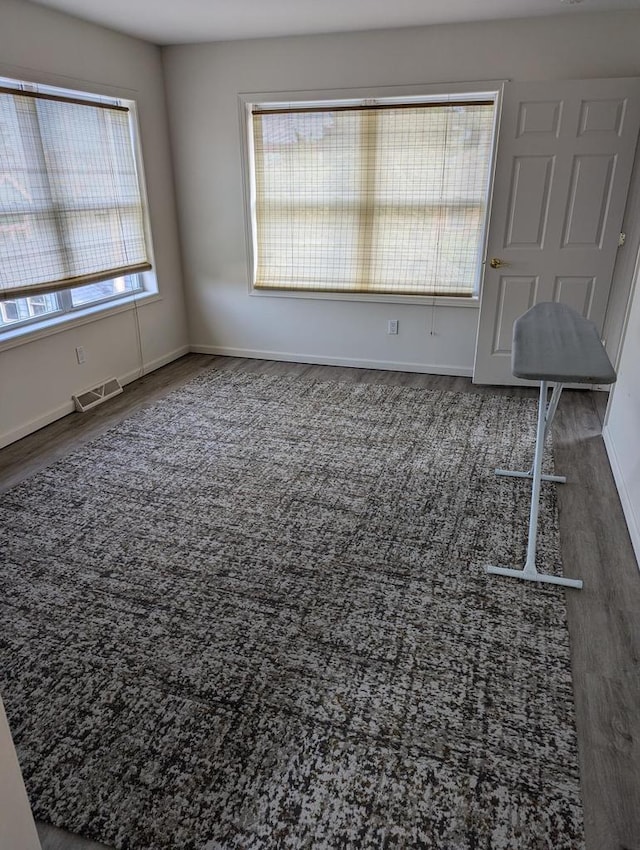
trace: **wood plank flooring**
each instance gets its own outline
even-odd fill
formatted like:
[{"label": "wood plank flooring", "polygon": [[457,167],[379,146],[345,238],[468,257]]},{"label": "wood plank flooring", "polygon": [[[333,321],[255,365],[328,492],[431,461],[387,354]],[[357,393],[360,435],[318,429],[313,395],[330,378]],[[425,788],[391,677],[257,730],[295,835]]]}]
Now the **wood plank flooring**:
[{"label": "wood plank flooring", "polygon": [[[585,584],[583,591],[565,591],[568,611],[585,820],[587,850],[640,850],[640,577],[600,433],[606,402],[605,394],[582,391],[564,391],[554,426],[556,468],[568,476],[568,484],[558,488],[561,547],[566,575],[581,577]],[[439,376],[194,355],[189,355],[127,386],[124,393],[85,415],[72,414],[0,451],[0,491],[9,488],[137,410],[151,404],[201,371],[210,367],[354,382],[369,382],[506,395],[535,395],[538,391],[525,388],[475,387],[469,379]],[[101,850],[102,846],[41,823],[38,827],[43,850]]]}]

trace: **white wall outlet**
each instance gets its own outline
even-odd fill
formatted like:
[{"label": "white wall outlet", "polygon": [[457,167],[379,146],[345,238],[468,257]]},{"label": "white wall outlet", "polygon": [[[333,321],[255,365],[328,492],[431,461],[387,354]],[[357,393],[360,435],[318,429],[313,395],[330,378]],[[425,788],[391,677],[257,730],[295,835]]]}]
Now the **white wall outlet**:
[{"label": "white wall outlet", "polygon": [[388,320],[387,327],[387,334],[397,335],[399,330],[399,322],[396,318],[392,320]]},{"label": "white wall outlet", "polygon": [[78,364],[83,364],[86,359],[85,351],[83,346],[79,346],[75,348],[75,350]]}]

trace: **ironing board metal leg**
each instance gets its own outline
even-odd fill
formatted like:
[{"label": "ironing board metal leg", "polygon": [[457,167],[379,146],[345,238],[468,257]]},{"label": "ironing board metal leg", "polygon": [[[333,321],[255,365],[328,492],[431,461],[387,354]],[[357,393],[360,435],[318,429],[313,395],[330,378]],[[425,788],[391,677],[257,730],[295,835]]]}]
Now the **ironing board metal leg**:
[{"label": "ironing board metal leg", "polygon": [[[534,474],[531,470],[526,472],[508,470],[497,468],[494,471],[496,476],[508,477],[532,479]],[[566,476],[543,474],[542,473],[541,478],[542,481],[549,481],[559,483],[566,483]]]},{"label": "ironing board metal leg", "polygon": [[[504,568],[491,565],[485,567],[486,573],[582,589],[583,581],[540,573],[536,569],[537,537],[540,493],[542,480],[546,478],[541,471],[546,436],[556,410],[563,386],[559,383],[554,389],[551,401],[547,408],[548,381],[541,381],[540,392],[536,433],[536,445],[532,470],[528,473],[512,473],[502,470],[496,470],[496,474],[506,474],[516,477],[532,477],[532,488],[526,561],[523,569]],[[549,476],[545,480],[554,480],[561,477]]]},{"label": "ironing board metal leg", "polygon": [[547,393],[548,385],[546,381],[541,381],[536,436],[536,442],[533,469],[533,478],[529,525],[529,531],[526,562],[524,569],[525,574],[531,575],[536,573],[535,561],[536,557],[538,519],[541,482],[541,472],[544,449],[544,441],[547,407]]}]

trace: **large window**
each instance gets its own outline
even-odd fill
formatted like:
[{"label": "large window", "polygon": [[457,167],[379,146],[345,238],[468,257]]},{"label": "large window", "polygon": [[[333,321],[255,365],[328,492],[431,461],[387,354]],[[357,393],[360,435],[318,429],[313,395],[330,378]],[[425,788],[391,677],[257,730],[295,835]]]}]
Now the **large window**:
[{"label": "large window", "polygon": [[493,141],[495,105],[493,99],[466,97],[417,103],[380,103],[287,106],[255,105],[252,110],[255,289],[471,297],[477,294],[486,215],[489,175]]},{"label": "large window", "polygon": [[133,103],[0,78],[0,331],[40,322],[127,297],[144,289],[144,272],[151,269],[144,198],[136,148]]}]

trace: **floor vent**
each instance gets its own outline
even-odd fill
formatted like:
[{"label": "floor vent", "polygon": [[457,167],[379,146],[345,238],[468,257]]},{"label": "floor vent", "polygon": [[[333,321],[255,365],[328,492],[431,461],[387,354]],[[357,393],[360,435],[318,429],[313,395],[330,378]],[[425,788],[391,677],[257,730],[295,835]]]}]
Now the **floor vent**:
[{"label": "floor vent", "polygon": [[84,391],[77,395],[72,396],[77,411],[84,412],[123,392],[123,389],[117,378],[112,378],[94,388]]}]

